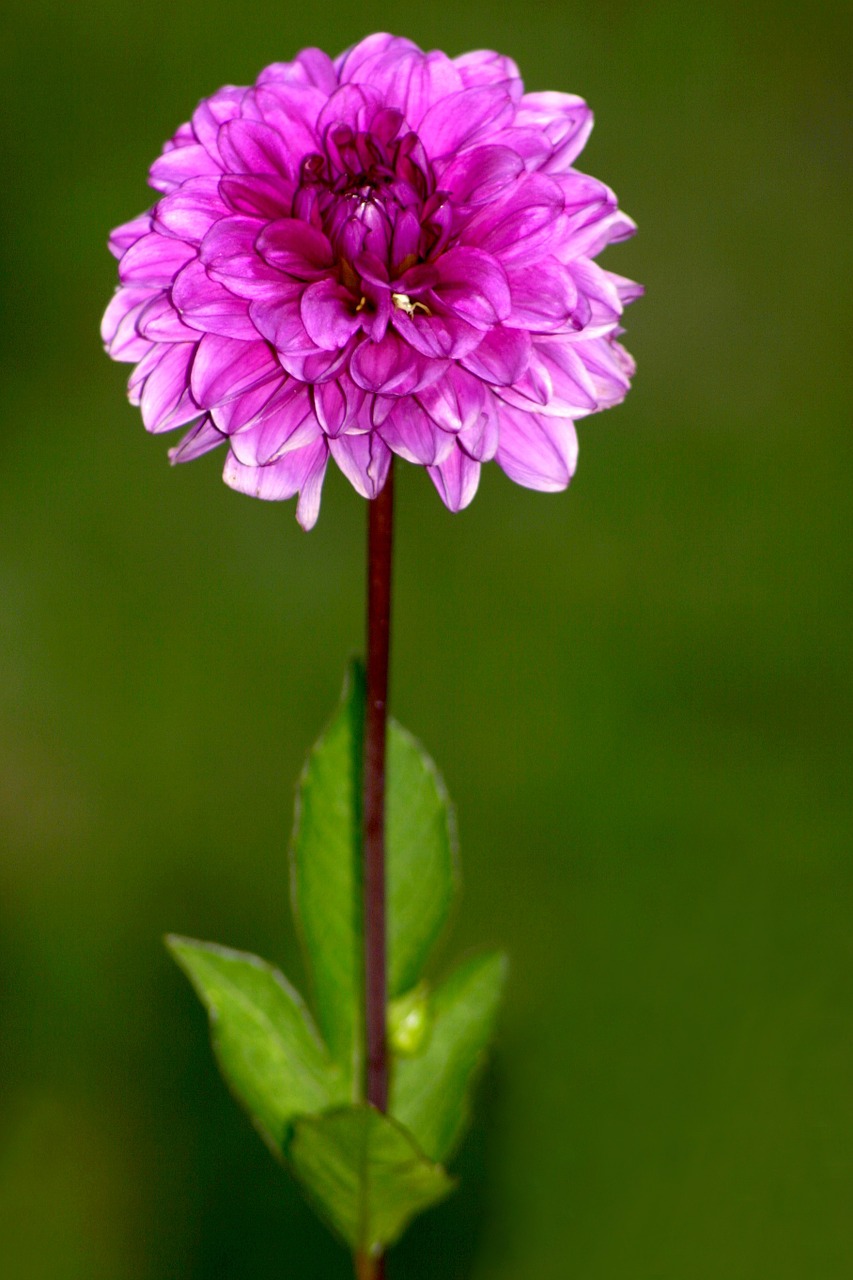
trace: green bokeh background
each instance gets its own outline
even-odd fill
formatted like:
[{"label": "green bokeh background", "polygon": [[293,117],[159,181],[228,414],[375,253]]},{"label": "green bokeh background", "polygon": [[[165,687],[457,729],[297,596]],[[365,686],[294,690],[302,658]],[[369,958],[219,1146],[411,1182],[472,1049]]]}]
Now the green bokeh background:
[{"label": "green bokeh background", "polygon": [[101,355],[96,325],[115,282],[105,233],[146,206],[146,165],[200,97],[310,43],[336,51],[376,28],[456,52],[487,45],[515,55],[530,87],[582,92],[599,120],[582,163],[614,186],[641,233],[605,260],[649,287],[627,322],[640,373],[624,407],[582,423],[580,472],[567,495],[532,495],[488,467],[473,507],[450,517],[420,470],[400,468],[393,706],[439,761],[459,808],[466,892],[446,957],[483,944],[505,944],[514,963],[497,1056],[480,1092],[475,1128],[458,1162],[463,1192],[417,1224],[394,1258],[395,1280],[839,1280],[853,1272],[851,1050],[850,557],[850,203],[846,4],[528,3],[267,3],[9,0],[2,48],[4,197],[0,205],[3,310],[0,530],[0,1275],[9,1280],[336,1280],[350,1268],[229,1098],[213,1068],[201,1009],[159,943],[167,928],[263,953],[303,979],[287,903],[286,845],[300,760],[333,706],[348,654],[361,648],[364,507],[337,473],[328,478],[318,528],[304,536],[289,505],[252,503],[221,485],[216,456],[174,471],[124,399],[124,371]]}]

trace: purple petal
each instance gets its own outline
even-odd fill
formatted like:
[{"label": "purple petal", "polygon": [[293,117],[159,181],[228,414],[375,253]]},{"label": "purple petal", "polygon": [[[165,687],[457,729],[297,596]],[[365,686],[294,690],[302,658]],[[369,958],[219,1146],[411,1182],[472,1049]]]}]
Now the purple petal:
[{"label": "purple petal", "polygon": [[222,157],[218,145],[218,137],[221,126],[229,120],[239,117],[247,90],[242,87],[224,86],[209,97],[201,101],[192,117],[191,125],[194,136],[217,164],[221,164]]},{"label": "purple petal", "polygon": [[482,381],[455,364],[449,369],[444,377],[418,393],[419,402],[437,425],[445,432],[457,432],[475,425],[483,412],[487,393]]},{"label": "purple petal", "polygon": [[266,467],[251,467],[243,465],[229,452],[222,477],[229,486],[248,495],[267,500],[286,500],[301,491],[296,517],[306,530],[314,526],[319,510],[321,489],[329,452],[323,439],[315,443],[288,453]]},{"label": "purple petal", "polygon": [[526,331],[499,327],[489,332],[477,348],[462,360],[464,367],[488,383],[499,386],[510,385],[518,380],[527,368],[532,350],[531,337]]},{"label": "purple petal", "polygon": [[276,175],[224,175],[219,181],[219,189],[222,200],[232,212],[271,220],[291,216],[293,199],[296,188],[293,183]]},{"label": "purple petal", "polygon": [[516,121],[520,126],[531,125],[544,128],[548,135],[553,148],[553,155],[546,165],[547,169],[566,169],[582,151],[593,126],[593,115],[584,100],[574,95],[556,92],[526,93],[520,102]]},{"label": "purple petal", "polygon": [[[272,129],[279,140],[278,151],[278,168],[294,179],[298,179],[303,159],[321,149],[316,127],[318,118],[328,96],[312,86],[270,85],[257,88],[253,95],[255,106],[263,122]],[[256,169],[252,172],[265,172],[265,169]]]},{"label": "purple petal", "polygon": [[160,200],[154,211],[153,219],[155,230],[196,245],[200,243],[214,222],[229,215],[219,195],[219,179],[212,177],[189,180],[174,192]]},{"label": "purple petal", "polygon": [[454,435],[440,429],[414,398],[407,397],[400,400],[392,413],[385,421],[380,429],[380,436],[393,452],[408,462],[429,466],[443,461],[454,446]]},{"label": "purple petal", "polygon": [[278,297],[283,281],[282,273],[264,261],[255,249],[255,243],[264,225],[260,219],[237,216],[218,221],[203,239],[199,252],[199,258],[213,279],[223,284],[236,295],[251,301]]},{"label": "purple petal", "polygon": [[153,288],[165,288],[171,284],[175,276],[196,254],[193,248],[171,237],[152,232],[142,237],[128,248],[119,263],[119,277],[123,284],[144,285]]},{"label": "purple petal", "polygon": [[466,87],[473,87],[483,85],[501,85],[516,99],[520,97],[523,90],[523,86],[519,69],[512,59],[489,50],[476,50],[454,58],[454,63]]},{"label": "purple petal", "polygon": [[500,441],[496,456],[497,463],[512,480],[525,487],[548,492],[560,491],[566,488],[574,472],[577,458],[577,439],[573,422],[569,419],[548,418],[504,405],[500,411]]},{"label": "purple petal", "polygon": [[463,81],[450,59],[438,50],[427,54],[413,46],[378,49],[348,64],[345,80],[350,83],[358,82],[369,85],[378,90],[384,103],[400,110],[410,126],[415,130],[432,104],[463,88]]},{"label": "purple petal", "polygon": [[411,40],[386,33],[381,32],[371,34],[342,53],[335,61],[335,66],[341,85],[359,77],[358,72],[366,63],[380,55],[387,53],[394,53],[401,55],[413,50],[418,50],[418,46]]},{"label": "purple petal", "polygon": [[543,175],[532,174],[515,184],[507,198],[499,204],[479,211],[464,230],[462,237],[465,242],[474,244],[499,258],[505,265],[513,260],[530,261],[549,251],[564,203],[562,191],[554,180]]},{"label": "purple petal", "polygon": [[153,188],[168,194],[187,180],[208,175],[217,176],[222,173],[222,165],[215,160],[202,145],[196,143],[177,148],[162,155],[153,163],[149,171],[149,183]]},{"label": "purple petal", "polygon": [[202,332],[213,332],[227,337],[248,340],[257,338],[257,332],[248,316],[248,304],[245,299],[236,297],[220,283],[210,278],[201,262],[195,258],[177,276],[171,290],[172,302],[186,324],[192,328]]},{"label": "purple petal", "polygon": [[409,346],[426,358],[440,360],[461,358],[474,350],[483,338],[482,330],[473,326],[468,321],[450,313],[429,315],[417,314],[410,317],[404,310],[394,309],[391,315],[393,327]]},{"label": "purple petal", "polygon": [[445,505],[453,512],[457,512],[469,505],[476,493],[479,484],[480,464],[466,455],[460,448],[454,447],[447,457],[436,466],[427,467],[428,473]]},{"label": "purple petal", "polygon": [[207,332],[200,340],[193,363],[191,377],[191,389],[197,403],[206,409],[233,398],[258,385],[281,376],[281,368],[267,344],[263,341],[245,342]]},{"label": "purple petal", "polygon": [[366,393],[344,374],[339,378],[316,384],[312,389],[314,409],[317,418],[325,434],[333,437],[350,428],[358,421],[366,398]]},{"label": "purple petal", "polygon": [[476,421],[463,427],[456,437],[457,444],[469,457],[479,462],[489,461],[495,456],[499,443],[499,403],[491,392],[486,392],[483,410],[477,417]]},{"label": "purple petal", "polygon": [[506,272],[510,285],[512,301],[511,312],[504,322],[510,327],[527,329],[532,332],[544,332],[563,329],[571,325],[571,319],[577,303],[578,291],[570,270],[550,256],[533,263],[508,263]]},{"label": "purple petal", "polygon": [[223,443],[226,438],[213,424],[210,418],[206,416],[193,426],[177,445],[168,451],[169,460],[173,465],[187,462],[197,459]]},{"label": "purple petal", "polygon": [[294,218],[286,218],[270,223],[257,237],[257,250],[267,263],[296,280],[312,281],[327,273],[334,263],[333,250],[328,238],[317,228]]},{"label": "purple petal", "polygon": [[361,326],[361,320],[355,309],[355,300],[350,292],[331,277],[309,285],[302,294],[300,309],[302,321],[309,336],[316,345],[325,350],[337,350],[343,348],[351,337]]},{"label": "purple petal", "polygon": [[328,446],[337,465],[360,495],[371,500],[376,497],[384,485],[391,459],[390,450],[374,431],[372,434],[344,435],[329,439]]},{"label": "purple petal", "polygon": [[607,337],[574,344],[571,350],[579,356],[594,388],[597,408],[609,408],[622,401],[630,388],[630,380],[635,371],[634,361],[627,351],[617,342]]},{"label": "purple petal", "polygon": [[314,413],[308,388],[291,380],[275,395],[270,408],[255,425],[230,437],[231,450],[240,463],[250,466],[265,466],[284,454],[315,442],[321,436],[321,429]]},{"label": "purple petal", "polygon": [[117,227],[111,232],[108,243],[110,251],[115,258],[121,258],[129,247],[148,233],[151,229],[152,219],[151,212],[149,211]]},{"label": "purple petal", "polygon": [[437,261],[438,281],[432,289],[443,305],[456,315],[479,328],[487,328],[508,317],[511,310],[511,295],[506,273],[500,263],[488,253],[466,246],[447,250]]},{"label": "purple petal", "polygon": [[279,63],[273,64],[262,71],[257,80],[258,85],[281,82],[288,83],[303,83],[317,87],[327,94],[332,93],[338,84],[337,72],[331,58],[322,50],[311,47],[301,51],[291,63]]},{"label": "purple petal", "polygon": [[350,372],[355,382],[365,390],[388,395],[404,395],[413,394],[440,378],[447,367],[446,361],[426,358],[389,330],[381,342],[362,341],[356,348],[350,360]]},{"label": "purple petal", "polygon": [[219,135],[219,146],[225,165],[230,172],[237,174],[256,174],[277,175],[291,181],[297,175],[298,157],[292,152],[282,136],[270,125],[260,120],[241,119],[230,121],[223,126]]},{"label": "purple petal", "polygon": [[453,158],[439,174],[441,188],[448,191],[456,204],[476,206],[490,203],[501,196],[512,183],[518,178],[525,168],[523,160],[517,152],[506,146],[483,145],[468,150]]},{"label": "purple petal", "polygon": [[384,105],[382,98],[378,91],[370,85],[345,83],[331,95],[317,121],[317,131],[320,136],[326,135],[337,126],[346,125],[356,132],[368,130],[375,115]]},{"label": "purple petal", "polygon": [[155,295],[141,311],[137,320],[137,329],[140,335],[150,341],[174,343],[198,342],[198,334],[184,324],[169,297],[168,293],[162,292]]},{"label": "purple petal", "polygon": [[598,255],[608,244],[618,242],[632,236],[636,230],[636,223],[619,210],[603,206],[597,215],[576,228],[570,228],[569,233],[560,240],[556,250],[562,261],[571,261],[581,256],[592,258]]},{"label": "purple petal", "polygon": [[499,129],[511,120],[515,110],[511,97],[504,87],[492,85],[461,90],[435,103],[425,115],[418,130],[420,137],[431,158],[436,159],[471,145],[482,135]]},{"label": "purple petal", "polygon": [[158,363],[146,379],[141,394],[140,405],[144,426],[152,433],[164,432],[189,422],[200,415],[201,410],[189,391],[189,369],[196,349],[194,343],[177,343],[165,347]]},{"label": "purple petal", "polygon": [[139,316],[158,293],[144,288],[119,288],[108,305],[101,324],[101,336],[109,355],[115,360],[123,362],[137,362],[151,349],[151,341],[140,336],[136,326]]}]

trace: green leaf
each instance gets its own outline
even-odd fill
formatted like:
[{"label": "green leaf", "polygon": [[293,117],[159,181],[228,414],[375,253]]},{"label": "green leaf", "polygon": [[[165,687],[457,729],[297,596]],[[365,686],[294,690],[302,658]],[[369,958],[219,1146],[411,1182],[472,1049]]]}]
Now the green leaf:
[{"label": "green leaf", "polygon": [[435,1160],[447,1160],[468,1121],[470,1086],[492,1035],[507,971],[507,961],[501,953],[492,953],[466,961],[434,992],[431,1005],[432,1021],[430,1033],[421,1052],[412,1056],[400,1057],[394,1062],[389,1111],[416,1139],[425,1153]]},{"label": "green leaf", "polygon": [[391,999],[408,991],[418,981],[429,954],[445,926],[457,885],[455,821],[444,784],[432,760],[414,738],[393,720],[389,720],[386,806],[388,903],[388,989]]},{"label": "green leaf", "polygon": [[194,986],[210,1015],[212,1041],[223,1075],[269,1145],[280,1152],[291,1121],[298,1114],[316,1112],[340,1103],[347,1096],[341,1074],[332,1064],[300,998],[281,973],[253,955],[170,935],[166,944]]},{"label": "green leaf", "polygon": [[394,1243],[414,1216],[444,1198],[456,1185],[446,1171],[423,1156],[408,1133],[392,1120],[365,1104],[296,1120],[286,1154],[295,1173],[319,1211],[353,1250],[373,1253]]},{"label": "green leaf", "polygon": [[293,903],[311,972],[317,1018],[332,1057],[343,1068],[354,1098],[361,1071],[362,1039],[360,1016],[362,995],[361,902],[360,852],[361,848],[361,746],[364,718],[364,679],[362,669],[353,663],[344,686],[341,704],[332,721],[309,755],[297,792],[296,817],[292,849],[292,885]]},{"label": "green leaf", "polygon": [[[353,1098],[361,1070],[362,933],[360,860],[361,833],[362,747],[365,693],[363,670],[353,663],[336,716],[311,753],[300,783],[292,852],[294,908],[299,921],[312,975],[318,1021],[331,1053],[353,1084]],[[445,925],[456,886],[454,829],[449,802],[434,764],[407,732],[391,720],[388,733],[386,858],[389,997],[400,995],[415,984],[429,953]]]}]

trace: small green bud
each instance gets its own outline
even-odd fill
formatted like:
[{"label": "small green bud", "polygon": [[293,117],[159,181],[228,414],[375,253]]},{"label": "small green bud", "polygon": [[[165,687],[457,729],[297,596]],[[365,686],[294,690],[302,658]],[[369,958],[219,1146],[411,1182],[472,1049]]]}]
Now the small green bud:
[{"label": "small green bud", "polygon": [[389,1004],[387,1012],[387,1029],[389,1046],[394,1053],[404,1057],[414,1057],[425,1048],[431,1031],[432,1019],[429,988],[425,982],[421,982],[415,987]]}]

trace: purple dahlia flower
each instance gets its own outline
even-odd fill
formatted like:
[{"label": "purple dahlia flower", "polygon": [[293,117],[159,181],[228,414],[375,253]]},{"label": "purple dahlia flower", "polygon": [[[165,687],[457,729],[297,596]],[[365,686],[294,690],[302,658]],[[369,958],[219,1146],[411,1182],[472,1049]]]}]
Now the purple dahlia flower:
[{"label": "purple dahlia flower", "polygon": [[252,88],[224,87],[202,102],[150,168],[150,184],[163,195],[149,211],[112,232],[121,284],[103,318],[102,335],[111,357],[136,364],[128,388],[150,432],[190,427],[169,457],[180,463],[227,444],[224,480],[235,489],[267,500],[299,496],[296,516],[305,529],[315,524],[329,454],[362,496],[373,499],[383,486],[392,453],[425,467],[450,510],[466,507],[476,491],[481,463],[493,458],[513,481],[538,490],[562,490],[574,471],[577,449],[574,420],[623,400],[634,365],[617,340],[623,306],[641,293],[641,287],[594,264],[600,250],[636,230],[608,187],[572,167],[592,127],[592,113],[580,98],[560,92],[526,93],[514,62],[486,50],[452,58],[386,34],[375,34],[333,60],[316,48],[265,69]]}]

